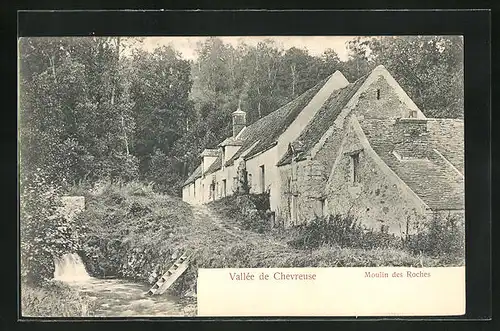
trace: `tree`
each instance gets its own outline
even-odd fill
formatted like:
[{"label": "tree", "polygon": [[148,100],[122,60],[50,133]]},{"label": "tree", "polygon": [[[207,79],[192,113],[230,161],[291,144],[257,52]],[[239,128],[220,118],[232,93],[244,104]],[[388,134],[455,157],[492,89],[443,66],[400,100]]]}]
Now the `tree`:
[{"label": "tree", "polygon": [[353,40],[347,42],[348,54],[348,60],[342,64],[342,71],[345,76],[349,82],[353,82],[363,76],[367,74],[375,67],[375,63],[370,55],[370,51],[369,42],[364,38],[358,37]]},{"label": "tree", "polygon": [[[159,169],[158,160],[165,160],[172,155],[172,150],[177,140],[186,134],[196,120],[196,116],[192,103],[189,99],[189,95],[192,85],[192,81],[190,75],[191,63],[181,58],[180,54],[171,47],[160,47],[150,53],[140,49],[134,53],[132,61],[134,66],[132,75],[131,90],[131,98],[134,103],[133,112],[134,119],[137,124],[135,141],[133,151],[140,161],[140,170],[142,178],[149,180],[157,180],[162,177],[164,182],[160,187],[165,187],[164,183],[169,183],[170,179],[165,174],[161,176],[156,173]],[[176,169],[183,166],[173,164],[170,173],[172,177],[176,178],[181,175]],[[173,157],[167,162],[176,163]]]},{"label": "tree", "polygon": [[399,37],[373,38],[367,42],[373,53],[374,61],[387,67],[397,80],[428,117],[440,117],[463,118],[464,107],[463,80],[463,39],[459,36],[403,36]]},{"label": "tree", "polygon": [[128,42],[121,42],[120,38],[100,38],[21,38],[20,43],[20,150],[23,169],[22,176],[29,176],[38,168],[43,169],[49,178],[57,183],[73,183],[85,179],[95,180],[104,177],[121,177],[136,168],[136,159],[128,153],[130,139],[133,135],[134,123],[130,115],[131,103],[128,94],[125,70],[119,55],[121,50]]}]

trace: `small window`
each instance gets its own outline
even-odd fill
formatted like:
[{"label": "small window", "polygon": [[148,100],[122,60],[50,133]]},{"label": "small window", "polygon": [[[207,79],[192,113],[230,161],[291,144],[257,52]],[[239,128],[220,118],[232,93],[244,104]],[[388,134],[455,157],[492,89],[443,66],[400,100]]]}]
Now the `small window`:
[{"label": "small window", "polygon": [[412,118],[417,118],[417,112],[416,110],[412,110],[411,112],[410,110],[409,117]]},{"label": "small window", "polygon": [[377,89],[377,94],[376,92],[377,100],[380,100],[380,91],[381,93],[380,89]]},{"label": "small window", "polygon": [[226,179],[223,179],[222,182],[222,196],[225,197],[226,197],[227,194]]},{"label": "small window", "polygon": [[352,171],[351,175],[352,183],[354,184],[359,183],[359,153],[356,153],[351,155],[351,167]]}]

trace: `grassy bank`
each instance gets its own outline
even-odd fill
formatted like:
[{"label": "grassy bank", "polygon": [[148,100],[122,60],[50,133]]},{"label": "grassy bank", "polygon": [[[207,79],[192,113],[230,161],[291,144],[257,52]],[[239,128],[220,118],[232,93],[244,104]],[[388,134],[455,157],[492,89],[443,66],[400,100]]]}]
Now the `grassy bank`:
[{"label": "grassy bank", "polygon": [[128,183],[123,185],[109,184],[91,192],[83,192],[87,199],[87,207],[77,220],[86,227],[82,237],[82,256],[90,274],[97,277],[113,276],[146,282],[153,271],[160,273],[165,272],[185,249],[198,249],[188,269],[170,289],[173,295],[194,294],[198,268],[250,267],[363,267],[394,266],[433,267],[454,264],[443,257],[429,256],[391,247],[375,248],[342,247],[323,243],[307,248],[291,245],[295,238],[300,238],[300,228],[283,231],[267,231],[267,215],[259,197],[230,197],[205,206],[192,207],[176,198],[155,193],[148,187],[141,184]]},{"label": "grassy bank", "polygon": [[[366,229],[354,218],[337,215],[332,215],[325,218],[319,217],[305,224],[285,229],[279,228],[270,228],[271,222],[266,212],[269,206],[262,202],[266,200],[265,194],[254,195],[232,196],[210,203],[209,206],[227,225],[259,233],[265,229],[270,241],[284,241],[288,247],[287,251],[291,253],[289,257],[302,266],[306,262],[302,259],[308,255],[318,263],[336,266],[357,266],[361,267],[380,266],[463,266],[465,261],[465,246],[464,229],[460,224],[451,219],[433,219],[423,231],[417,235],[403,238],[388,233]],[[281,259],[272,263],[282,263]]]},{"label": "grassy bank", "polygon": [[76,291],[63,283],[56,281],[50,281],[36,287],[25,283],[21,283],[21,291],[20,296],[22,316],[25,317],[83,317],[92,316],[94,308],[93,303],[89,298],[80,294]]}]

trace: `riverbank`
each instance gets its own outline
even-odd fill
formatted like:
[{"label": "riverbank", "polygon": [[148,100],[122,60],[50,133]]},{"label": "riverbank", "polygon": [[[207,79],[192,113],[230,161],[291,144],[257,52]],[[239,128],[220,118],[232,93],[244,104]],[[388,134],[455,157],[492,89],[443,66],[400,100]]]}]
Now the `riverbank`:
[{"label": "riverbank", "polygon": [[36,287],[22,282],[20,296],[22,317],[86,317],[93,316],[95,311],[95,305],[92,299],[66,284],[59,281],[50,281],[42,284]]},{"label": "riverbank", "polygon": [[441,257],[432,257],[392,248],[375,248],[371,249],[328,246],[320,246],[313,249],[298,249],[290,245],[290,238],[287,233],[277,233],[273,231],[256,232],[241,226],[215,205],[191,206],[176,198],[155,193],[143,185],[128,184],[124,185],[109,185],[91,193],[86,192],[87,204],[86,210],[77,220],[87,227],[83,236],[81,255],[90,274],[95,277],[111,276],[147,283],[153,272],[160,274],[168,269],[179,255],[188,249],[196,249],[196,253],[187,270],[167,292],[178,297],[196,296],[196,281],[198,268],[228,268],[289,267],[371,267],[388,266],[433,267],[450,265]]}]

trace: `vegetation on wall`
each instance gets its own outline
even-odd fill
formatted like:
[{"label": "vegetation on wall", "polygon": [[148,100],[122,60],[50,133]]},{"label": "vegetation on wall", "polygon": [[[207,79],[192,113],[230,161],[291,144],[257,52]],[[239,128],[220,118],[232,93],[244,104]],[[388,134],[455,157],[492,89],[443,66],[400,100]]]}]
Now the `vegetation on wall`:
[{"label": "vegetation on wall", "polygon": [[[79,215],[77,222],[88,225],[79,251],[90,274],[97,277],[111,276],[144,282],[148,282],[154,271],[159,276],[168,269],[179,255],[188,249],[195,250],[195,254],[187,270],[168,291],[172,294],[181,295],[196,292],[197,268],[311,267],[409,266],[438,266],[461,265],[463,261],[444,255],[430,255],[423,252],[414,252],[393,244],[397,239],[388,235],[373,233],[361,233],[358,227],[340,217],[333,217],[330,222],[322,219],[315,220],[309,225],[290,229],[285,233],[278,231],[262,231],[262,226],[269,230],[270,222],[265,212],[268,208],[265,195],[242,195],[228,197],[200,207],[193,213],[188,205],[178,199],[153,192],[152,188],[139,183],[117,184],[105,183],[87,196],[88,202],[87,210]],[[337,230],[332,224],[341,225]]]},{"label": "vegetation on wall", "polygon": [[305,224],[296,226],[290,232],[294,238],[287,242],[290,246],[301,249],[316,249],[323,246],[364,249],[370,250],[378,248],[400,250],[416,255],[423,255],[440,259],[459,266],[465,259],[465,242],[464,231],[463,218],[447,216],[443,217],[435,214],[431,221],[425,224],[419,233],[409,236],[402,237],[362,226],[352,215],[336,215],[325,217],[318,217]]}]

